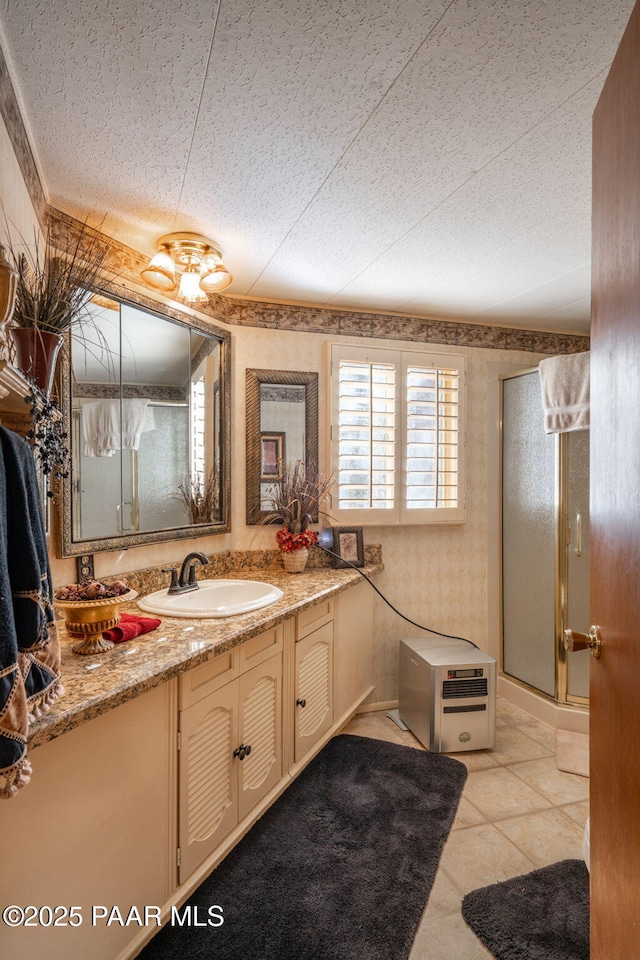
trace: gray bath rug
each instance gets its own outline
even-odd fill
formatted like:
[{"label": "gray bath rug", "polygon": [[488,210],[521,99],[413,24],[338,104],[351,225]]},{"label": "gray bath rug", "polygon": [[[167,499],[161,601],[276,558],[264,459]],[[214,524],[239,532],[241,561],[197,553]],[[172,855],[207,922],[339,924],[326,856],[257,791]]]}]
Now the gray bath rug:
[{"label": "gray bath rug", "polygon": [[459,761],[407,747],[347,734],[332,739],[188,901],[205,918],[208,907],[219,904],[223,908],[224,924],[218,927],[173,927],[165,925],[141,953],[143,960],[338,960],[406,960],[434,880],[443,845],[447,838],[468,771]]},{"label": "gray bath rug", "polygon": [[466,922],[497,960],[589,960],[589,875],[583,860],[565,860],[524,875],[471,892],[462,900],[462,914]]}]

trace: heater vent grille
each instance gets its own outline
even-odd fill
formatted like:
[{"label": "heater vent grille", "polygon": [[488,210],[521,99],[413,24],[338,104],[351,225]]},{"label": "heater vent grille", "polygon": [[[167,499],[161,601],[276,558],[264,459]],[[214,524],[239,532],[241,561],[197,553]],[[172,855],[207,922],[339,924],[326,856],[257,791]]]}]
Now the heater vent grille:
[{"label": "heater vent grille", "polygon": [[443,699],[461,698],[487,696],[488,692],[488,683],[487,678],[476,678],[478,679],[452,680],[443,681],[442,688],[442,695]]}]

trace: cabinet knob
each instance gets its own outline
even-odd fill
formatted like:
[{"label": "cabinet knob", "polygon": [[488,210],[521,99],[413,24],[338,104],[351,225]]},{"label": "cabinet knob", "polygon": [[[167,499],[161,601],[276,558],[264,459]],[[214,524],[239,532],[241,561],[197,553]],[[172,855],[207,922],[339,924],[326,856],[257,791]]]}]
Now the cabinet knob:
[{"label": "cabinet knob", "polygon": [[251,745],[247,745],[245,749],[245,755],[248,757],[251,752],[252,749]]},{"label": "cabinet knob", "polygon": [[237,757],[241,762],[251,751],[251,745],[244,746],[246,745],[242,744],[237,748],[233,751],[233,757]]},{"label": "cabinet knob", "polygon": [[296,702],[296,705],[302,707],[303,709],[306,705],[306,699],[302,699],[298,698]]}]

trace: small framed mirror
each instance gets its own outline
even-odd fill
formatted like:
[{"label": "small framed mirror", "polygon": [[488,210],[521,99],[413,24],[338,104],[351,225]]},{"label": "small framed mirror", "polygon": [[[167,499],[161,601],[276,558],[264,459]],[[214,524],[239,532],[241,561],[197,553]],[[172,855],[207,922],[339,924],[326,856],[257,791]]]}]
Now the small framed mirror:
[{"label": "small framed mirror", "polygon": [[250,526],[267,521],[270,512],[266,501],[270,485],[280,478],[285,465],[301,461],[308,465],[318,464],[318,374],[305,372],[246,369],[246,521]]}]

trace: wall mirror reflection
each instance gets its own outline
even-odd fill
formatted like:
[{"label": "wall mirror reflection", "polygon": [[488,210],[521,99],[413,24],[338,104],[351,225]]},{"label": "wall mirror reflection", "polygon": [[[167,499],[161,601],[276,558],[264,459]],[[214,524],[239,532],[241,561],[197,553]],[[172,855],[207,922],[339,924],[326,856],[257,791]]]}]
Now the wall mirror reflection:
[{"label": "wall mirror reflection", "polygon": [[271,485],[280,478],[285,465],[301,461],[308,465],[318,463],[318,373],[249,369],[246,371],[247,503],[247,524],[257,524],[265,521],[269,515],[268,496]]},{"label": "wall mirror reflection", "polygon": [[182,320],[178,311],[162,308],[143,297],[125,301],[102,293],[95,296],[90,305],[92,322],[85,324],[81,335],[70,340],[65,381],[66,414],[70,426],[72,469],[64,491],[63,552],[66,556],[146,542],[196,536],[219,532],[229,530],[229,336],[208,324]]}]

